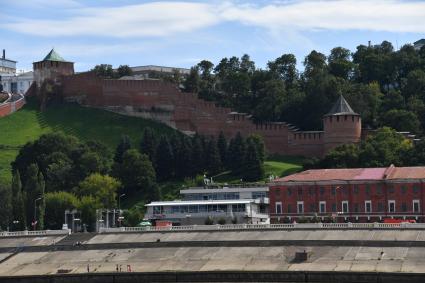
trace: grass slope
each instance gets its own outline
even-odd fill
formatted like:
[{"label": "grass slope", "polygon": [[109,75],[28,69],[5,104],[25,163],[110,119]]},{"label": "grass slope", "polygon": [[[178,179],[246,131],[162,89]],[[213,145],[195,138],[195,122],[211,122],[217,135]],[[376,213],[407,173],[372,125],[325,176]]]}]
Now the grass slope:
[{"label": "grass slope", "polygon": [[9,116],[0,119],[0,182],[10,182],[10,162],[14,160],[18,152],[20,147],[29,141],[33,141],[43,134],[51,132],[57,132],[59,131],[76,136],[81,139],[86,140],[99,140],[114,149],[120,139],[121,135],[128,135],[136,148],[141,137],[144,127],[151,127],[162,133],[172,133],[174,130],[162,124],[150,120],[120,115],[106,111],[78,106],[79,105],[68,104],[51,107],[44,112],[39,112],[34,103],[28,103],[23,109]]}]

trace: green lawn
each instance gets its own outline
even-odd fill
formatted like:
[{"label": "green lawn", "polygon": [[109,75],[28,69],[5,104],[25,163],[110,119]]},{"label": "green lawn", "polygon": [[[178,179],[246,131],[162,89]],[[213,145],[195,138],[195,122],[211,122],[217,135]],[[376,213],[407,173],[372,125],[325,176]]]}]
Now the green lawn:
[{"label": "green lawn", "polygon": [[146,119],[125,116],[98,109],[87,108],[71,104],[52,106],[44,112],[39,112],[34,103],[28,103],[23,109],[9,116],[0,119],[0,181],[10,182],[10,162],[13,161],[17,154],[20,146],[24,145],[26,142],[34,140],[44,133],[55,132],[59,131],[76,136],[81,139],[86,140],[95,139],[104,143],[114,149],[120,139],[121,135],[128,135],[136,146],[140,140],[143,129],[148,126],[154,128],[159,132],[170,133],[174,130],[162,124]]}]

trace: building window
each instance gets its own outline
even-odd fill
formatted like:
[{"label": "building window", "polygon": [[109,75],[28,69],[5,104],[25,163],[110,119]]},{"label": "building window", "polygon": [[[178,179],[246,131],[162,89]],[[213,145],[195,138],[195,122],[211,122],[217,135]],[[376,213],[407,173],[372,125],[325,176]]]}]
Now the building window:
[{"label": "building window", "polygon": [[401,206],[402,213],[403,212],[407,212],[407,205],[404,201]]},{"label": "building window", "polygon": [[309,206],[310,212],[316,212],[315,206],[312,202]]},{"label": "building window", "polygon": [[323,195],[325,190],[324,187],[320,187],[320,195]]},{"label": "building window", "polygon": [[292,189],[288,187],[287,190],[287,195],[290,196],[292,195]]},{"label": "building window", "polygon": [[379,202],[378,205],[378,210],[377,208],[378,212],[384,212],[384,207],[383,203]]},{"label": "building window", "polygon": [[342,201],[342,211],[343,213],[347,213],[349,212],[348,201]]},{"label": "building window", "polygon": [[332,195],[336,195],[336,187],[332,187],[331,191],[332,193]]},{"label": "building window", "polygon": [[299,187],[298,190],[298,196],[302,196],[303,191],[302,193],[302,187]]},{"label": "building window", "polygon": [[395,200],[389,200],[388,203],[388,212],[393,213],[395,213],[396,209],[395,204]]},{"label": "building window", "polygon": [[314,195],[314,190],[316,190],[312,187],[309,188],[309,193],[310,195]]},{"label": "building window", "polygon": [[280,202],[276,202],[275,204],[276,214],[282,214],[282,203]]},{"label": "building window", "polygon": [[381,184],[377,184],[376,187],[376,194],[381,195],[382,195],[383,191],[382,193],[382,185]]},{"label": "building window", "polygon": [[337,208],[336,203],[333,203],[332,206],[332,212],[337,212]]},{"label": "building window", "polygon": [[354,212],[357,213],[360,211],[359,206],[359,204],[358,203],[354,203]]},{"label": "building window", "polygon": [[406,194],[407,190],[407,186],[406,185],[402,185],[401,190],[402,194]]},{"label": "building window", "polygon": [[297,213],[299,214],[303,214],[304,212],[304,202],[302,201],[298,201],[297,204]]},{"label": "building window", "polygon": [[413,200],[413,212],[415,213],[419,213],[420,211],[420,201],[418,200]]},{"label": "building window", "polygon": [[371,213],[372,211],[372,204],[370,200],[366,200],[368,201],[365,201],[365,213]]},{"label": "building window", "polygon": [[371,185],[367,184],[365,190],[366,195],[370,195],[370,186]]},{"label": "building window", "polygon": [[326,213],[326,201],[320,201],[319,204],[319,212],[322,213]]},{"label": "building window", "polygon": [[288,208],[287,209],[288,213],[292,213],[292,208],[290,204],[288,204]]},{"label": "building window", "polygon": [[420,186],[418,184],[414,184],[416,185],[413,185],[413,193],[418,194],[420,189]]},{"label": "building window", "polygon": [[391,194],[395,193],[394,192],[394,185],[393,184],[389,184],[388,188],[388,192]]},{"label": "building window", "polygon": [[354,185],[354,194],[358,194],[359,192],[359,186],[358,185]]}]

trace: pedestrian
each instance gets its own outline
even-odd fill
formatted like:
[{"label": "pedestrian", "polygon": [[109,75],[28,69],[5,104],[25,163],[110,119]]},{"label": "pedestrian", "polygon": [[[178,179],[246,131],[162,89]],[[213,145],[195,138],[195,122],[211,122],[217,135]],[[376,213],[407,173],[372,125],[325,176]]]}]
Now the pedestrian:
[{"label": "pedestrian", "polygon": [[120,264],[119,268],[119,272],[122,272],[122,265]]},{"label": "pedestrian", "polygon": [[87,265],[87,270],[88,274],[90,272],[90,268],[88,263]]},{"label": "pedestrian", "polygon": [[119,267],[117,263],[116,265],[116,272],[120,271],[119,270]]}]

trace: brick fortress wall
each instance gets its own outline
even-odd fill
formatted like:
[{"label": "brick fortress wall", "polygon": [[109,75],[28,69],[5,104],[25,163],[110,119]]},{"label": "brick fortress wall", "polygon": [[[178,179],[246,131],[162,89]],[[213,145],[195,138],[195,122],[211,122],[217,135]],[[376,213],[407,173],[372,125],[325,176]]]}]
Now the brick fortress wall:
[{"label": "brick fortress wall", "polygon": [[[227,139],[234,137],[238,131],[245,137],[252,134],[257,134],[263,137],[268,152],[286,155],[320,156],[324,154],[325,135],[324,131],[301,131],[289,124],[282,122],[278,122],[258,124],[254,123],[247,114],[232,112],[230,108],[218,107],[212,102],[199,99],[196,94],[182,93],[174,84],[156,80],[113,80],[97,78],[94,73],[87,72],[70,76],[62,76],[63,94],[66,101],[76,101],[83,105],[102,108],[123,114],[153,119],[163,122],[172,127],[187,133],[197,132],[204,135],[217,136],[222,130]],[[343,144],[344,138],[340,137],[339,141]]]}]

